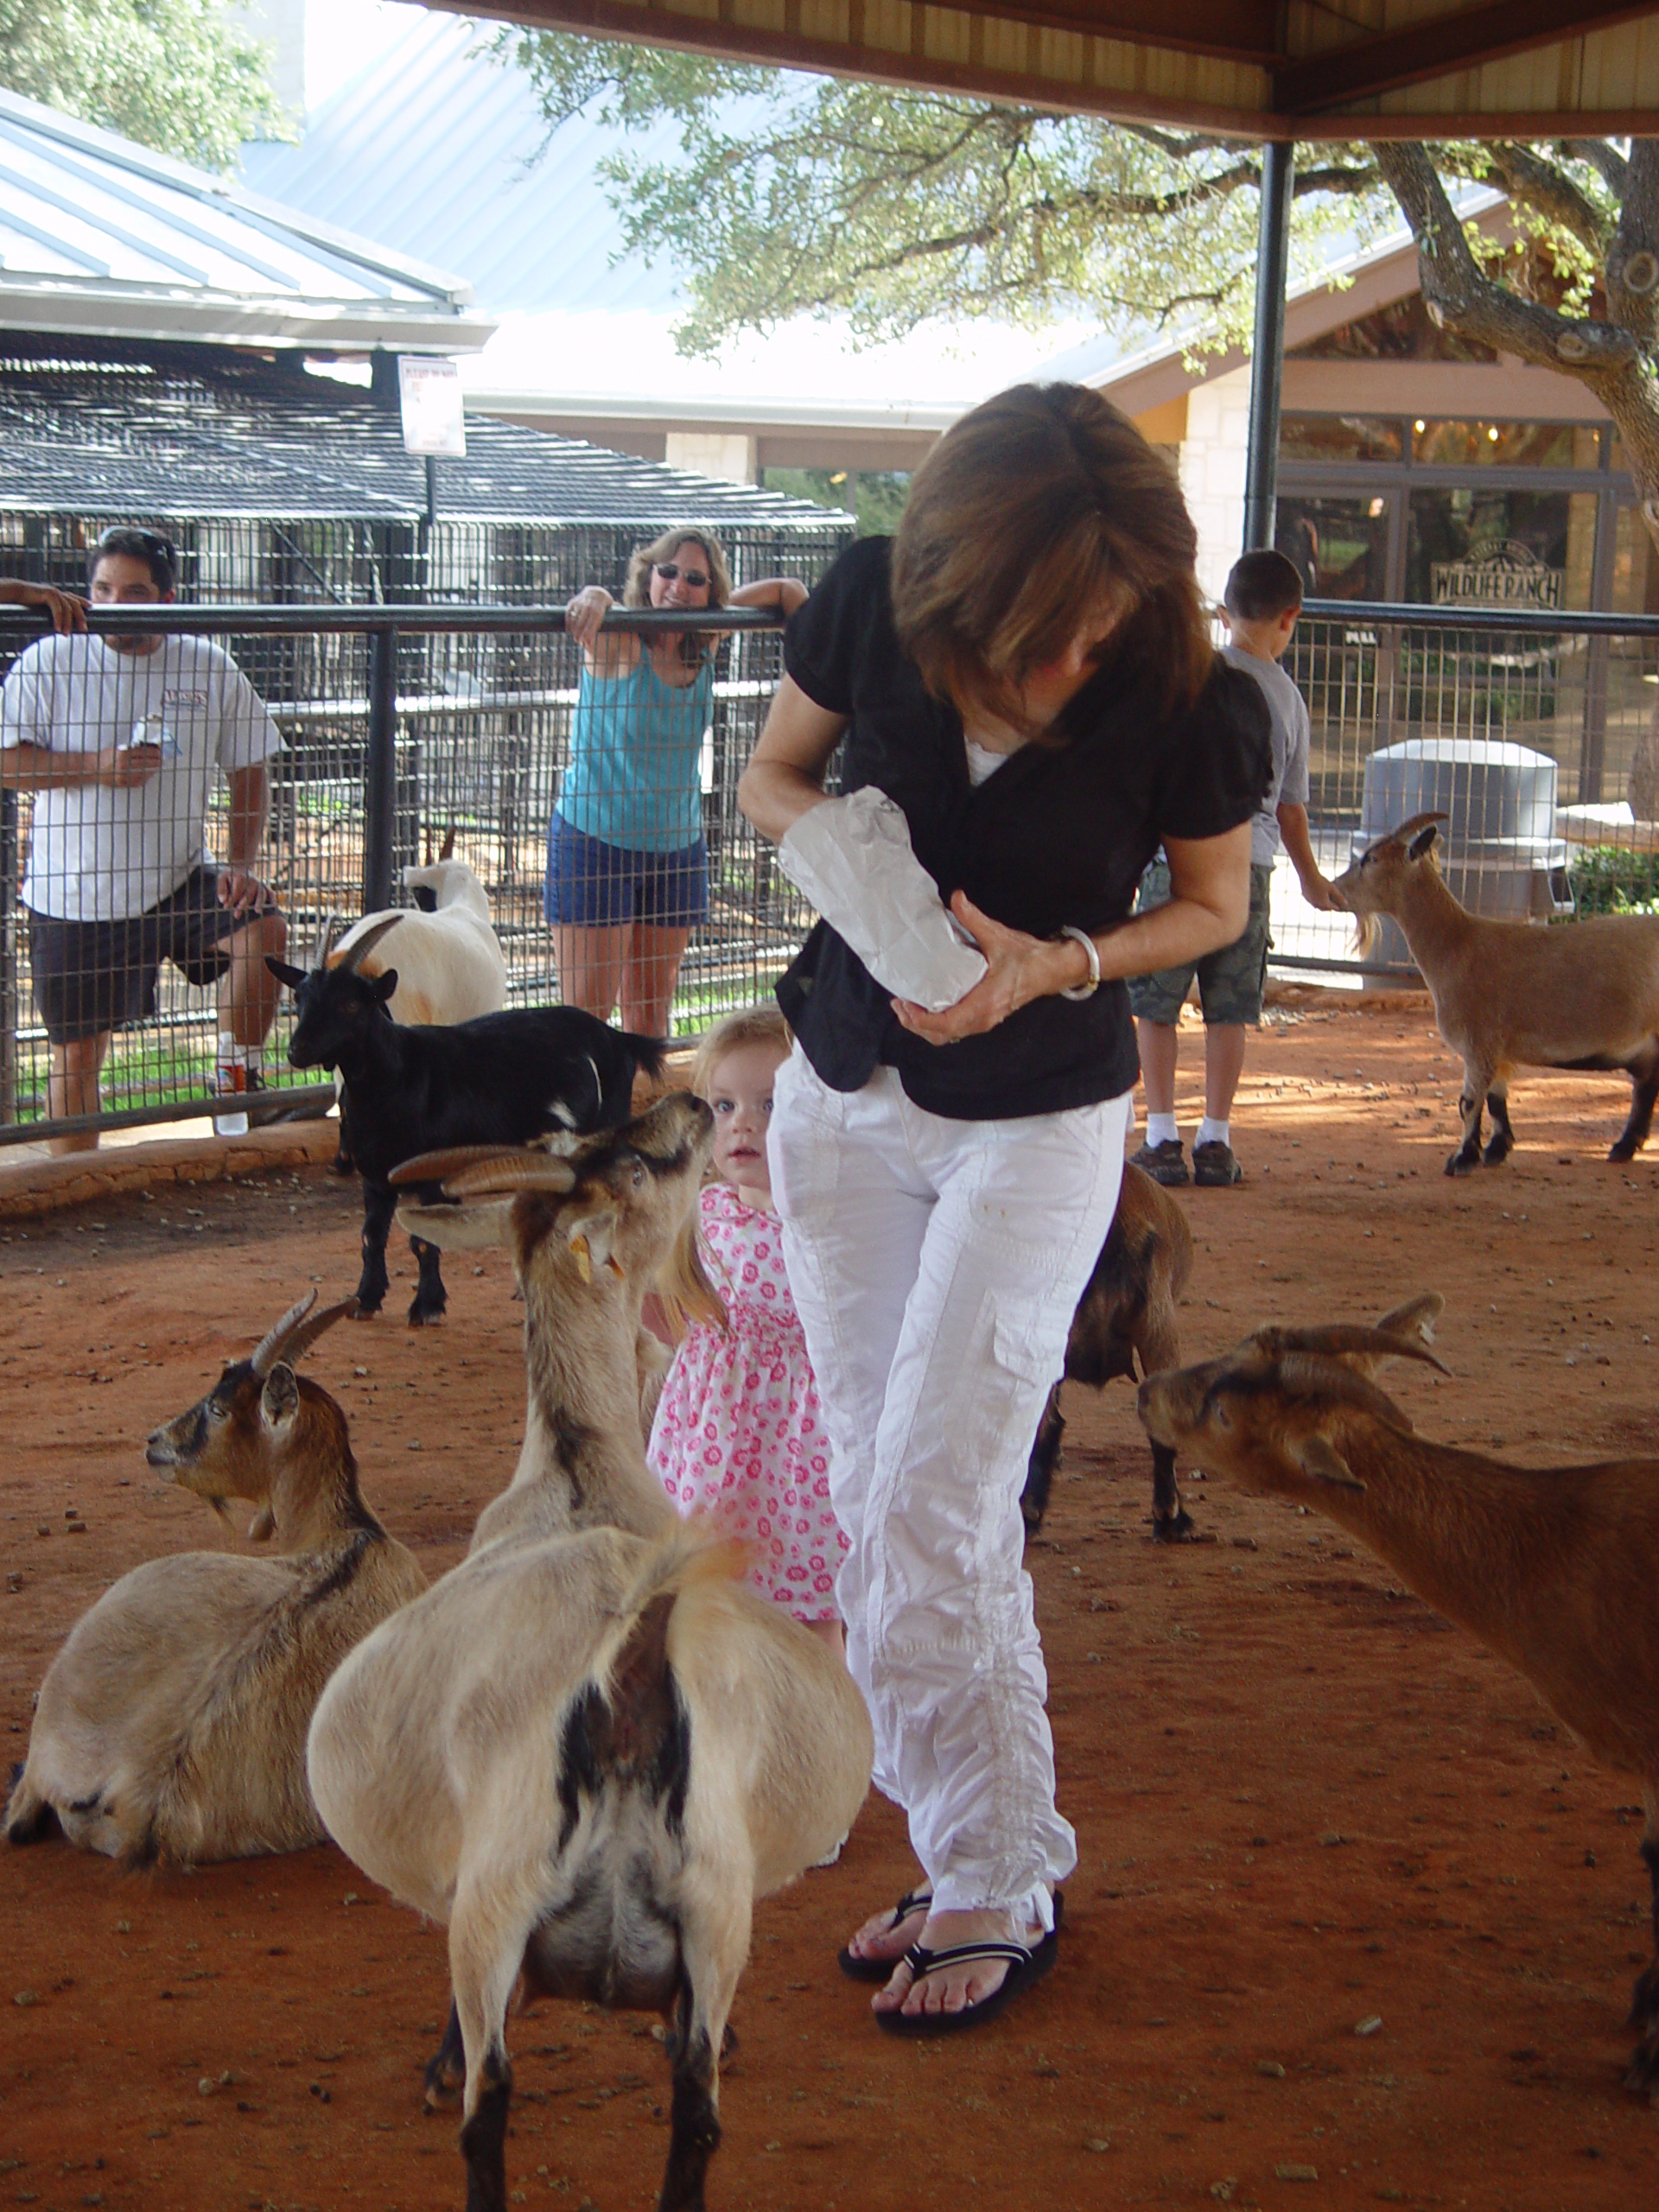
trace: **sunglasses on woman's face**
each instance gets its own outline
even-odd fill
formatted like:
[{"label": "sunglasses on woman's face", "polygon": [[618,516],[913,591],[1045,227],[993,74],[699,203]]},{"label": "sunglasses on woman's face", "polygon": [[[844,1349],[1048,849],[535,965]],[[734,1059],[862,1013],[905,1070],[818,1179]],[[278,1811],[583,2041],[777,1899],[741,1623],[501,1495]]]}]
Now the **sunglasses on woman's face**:
[{"label": "sunglasses on woman's face", "polygon": [[708,572],[692,568],[682,568],[673,562],[654,563],[655,573],[669,584],[682,578],[691,588],[700,588],[709,584],[711,578]]}]

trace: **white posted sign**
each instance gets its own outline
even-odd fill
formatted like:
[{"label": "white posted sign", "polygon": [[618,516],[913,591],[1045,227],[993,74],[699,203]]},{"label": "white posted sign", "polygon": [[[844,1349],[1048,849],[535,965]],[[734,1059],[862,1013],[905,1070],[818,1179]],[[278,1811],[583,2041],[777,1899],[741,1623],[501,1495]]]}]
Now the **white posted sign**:
[{"label": "white posted sign", "polygon": [[465,457],[466,450],[461,388],[456,360],[403,354],[398,360],[403,436],[406,451],[412,454]]}]

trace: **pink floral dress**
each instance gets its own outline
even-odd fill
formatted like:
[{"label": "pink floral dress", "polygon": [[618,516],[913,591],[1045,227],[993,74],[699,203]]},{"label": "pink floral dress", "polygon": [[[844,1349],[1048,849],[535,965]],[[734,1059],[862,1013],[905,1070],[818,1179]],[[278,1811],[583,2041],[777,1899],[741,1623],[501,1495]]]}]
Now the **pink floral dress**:
[{"label": "pink floral dress", "polygon": [[702,1255],[711,1280],[728,1307],[729,1328],[696,1321],[682,1341],[658,1403],[648,1448],[648,1459],[681,1512],[710,1511],[754,1556],[750,1581],[755,1589],[806,1622],[835,1618],[835,1574],[849,1543],[836,1522],[830,1502],[827,1436],[802,1328],[787,1282],[776,1219],[743,1202],[729,1185],[714,1181],[699,1195]]}]

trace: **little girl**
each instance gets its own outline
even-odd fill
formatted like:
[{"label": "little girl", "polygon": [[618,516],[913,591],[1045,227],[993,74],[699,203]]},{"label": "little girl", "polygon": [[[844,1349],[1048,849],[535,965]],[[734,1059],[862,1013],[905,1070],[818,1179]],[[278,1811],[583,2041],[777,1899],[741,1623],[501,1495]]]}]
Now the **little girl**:
[{"label": "little girl", "polygon": [[802,1330],[786,1280],[770,1186],[766,1143],[775,1074],[791,1050],[791,1032],[777,1009],[759,1006],[726,1017],[702,1039],[691,1084],[715,1116],[712,1177],[663,1274],[662,1305],[671,1328],[684,1330],[652,1424],[647,1458],[681,1511],[709,1510],[755,1554],[752,1586],[840,1649],[841,1630],[833,1597],[836,1571],[848,1546],[829,1503],[827,1437]]}]

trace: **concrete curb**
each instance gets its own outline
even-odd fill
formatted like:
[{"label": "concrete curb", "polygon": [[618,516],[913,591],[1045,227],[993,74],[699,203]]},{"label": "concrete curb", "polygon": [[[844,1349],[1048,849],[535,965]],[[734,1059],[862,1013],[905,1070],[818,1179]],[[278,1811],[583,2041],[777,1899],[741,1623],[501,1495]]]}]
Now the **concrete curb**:
[{"label": "concrete curb", "polygon": [[301,1123],[281,1124],[232,1138],[210,1136],[156,1141],[48,1159],[30,1158],[8,1166],[0,1153],[0,1221],[39,1215],[165,1184],[191,1184],[256,1177],[277,1169],[323,1163],[334,1158],[338,1141],[338,1123],[331,1118]]}]

